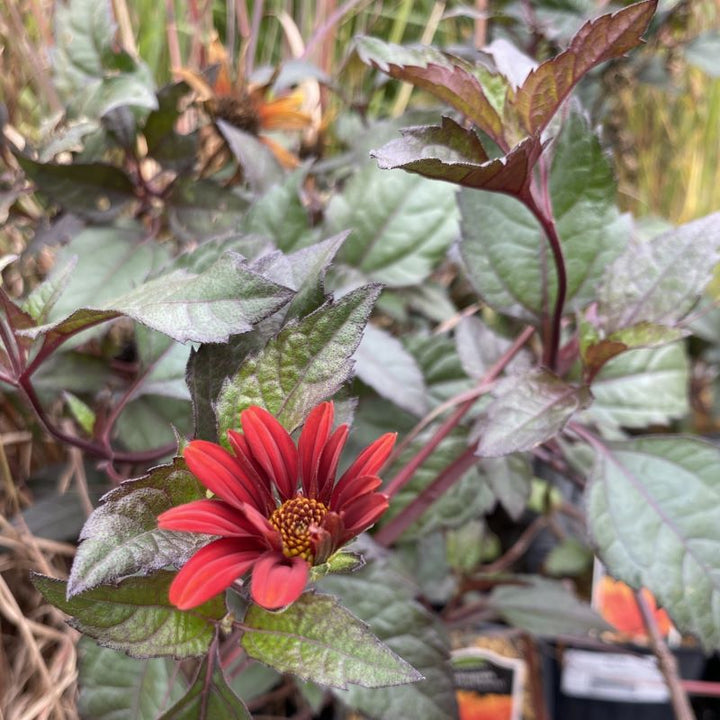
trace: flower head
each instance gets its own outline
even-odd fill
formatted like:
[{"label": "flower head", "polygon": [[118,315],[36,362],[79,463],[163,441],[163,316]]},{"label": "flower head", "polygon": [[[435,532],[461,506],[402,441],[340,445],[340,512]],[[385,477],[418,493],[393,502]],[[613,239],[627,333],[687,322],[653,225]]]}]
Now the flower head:
[{"label": "flower head", "polygon": [[[312,117],[304,109],[305,97],[299,89],[271,98],[269,85],[248,84],[241,75],[232,82],[231,59],[216,35],[207,49],[207,58],[210,66],[217,66],[217,73],[211,85],[203,75],[189,68],[179,68],[175,70],[176,76],[184,81],[194,90],[213,121],[222,120],[239,129],[256,136],[258,140],[267,146],[283,166],[293,168],[299,165],[299,159],[280,143],[264,132],[280,130],[306,130],[312,123]],[[207,153],[214,153],[226,143],[218,133],[205,134],[204,140],[208,146]]]},{"label": "flower head", "polygon": [[196,607],[224,590],[251,569],[251,597],[258,605],[274,610],[294,602],[304,590],[311,566],[323,563],[340,547],[375,523],[388,506],[387,496],[376,491],[382,483],[377,474],[392,450],[396,435],[388,432],[366,448],[336,482],[339,459],[348,434],[347,424],[333,430],[334,407],[329,401],[311,410],[296,445],[281,424],[267,411],[254,405],[240,414],[242,433],[228,430],[227,438],[233,453],[214,443],[201,440],[191,441],[183,451],[187,467],[214,496],[173,508],[159,515],[158,526],[163,529],[216,535],[220,537],[202,548],[183,566],[170,587],[170,601],[182,610]]}]

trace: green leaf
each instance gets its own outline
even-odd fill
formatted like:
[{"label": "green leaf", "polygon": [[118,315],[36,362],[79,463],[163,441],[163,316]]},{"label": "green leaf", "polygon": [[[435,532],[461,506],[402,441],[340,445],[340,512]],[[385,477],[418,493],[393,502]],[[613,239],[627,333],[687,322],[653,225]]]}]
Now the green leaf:
[{"label": "green leaf", "polygon": [[342,194],[334,195],[327,209],[326,221],[329,232],[336,233],[350,228],[354,230],[337,256],[338,261],[358,269],[369,278],[392,287],[412,285],[423,281],[443,258],[450,244],[457,236],[457,212],[455,204],[455,190],[452,186],[405,173],[381,171],[372,164],[365,164],[349,180]]},{"label": "green leaf", "polygon": [[59,269],[53,272],[29,294],[22,306],[23,310],[31,315],[34,320],[39,324],[46,322],[49,314],[65,289],[77,264],[78,258],[74,257],[62,266],[56,265]]},{"label": "green leaf", "polygon": [[493,493],[510,517],[514,520],[519,520],[525,510],[530,497],[532,473],[527,457],[518,453],[495,458],[486,458],[480,466]]},{"label": "green leaf", "polygon": [[[455,328],[455,342],[458,355],[463,368],[469,377],[480,380],[511,346],[511,341],[495,332],[476,316],[463,317]],[[530,364],[530,359],[527,352],[521,351],[506,367],[507,371],[511,374],[520,372],[528,368]]]},{"label": "green leaf", "polygon": [[187,613],[179,610],[169,603],[168,588],[175,574],[167,572],[161,572],[149,577],[133,577],[122,581],[116,586],[101,586],[66,600],[66,582],[40,575],[33,576],[35,586],[51,604],[72,616],[69,625],[98,641],[101,645],[126,652],[129,656],[141,658],[164,656],[182,658],[201,655],[206,652],[215,634],[215,623],[227,612],[222,594]]},{"label": "green leaf", "polygon": [[161,88],[157,93],[158,108],[149,114],[146,120],[142,131],[146,141],[148,150],[148,155],[164,166],[179,171],[192,169],[196,158],[197,134],[180,134],[175,131],[175,124],[181,113],[178,109],[179,102],[190,92],[189,86],[183,82],[178,82]]},{"label": "green leaf", "polygon": [[189,400],[189,394],[185,379],[185,372],[191,346],[180,344],[162,334],[140,325],[135,330],[135,343],[141,370],[144,374],[143,380],[132,397],[144,395],[155,395],[183,400]]},{"label": "green leaf", "polygon": [[492,159],[488,157],[480,141],[473,131],[465,129],[450,118],[442,117],[442,126],[429,126],[401,129],[403,137],[392,141],[370,154],[378,160],[378,166],[383,169],[400,168],[431,179],[442,180],[469,188],[481,189],[518,195],[527,189],[532,178],[532,170],[540,155],[542,146],[537,138],[528,138],[503,157]]},{"label": "green leaf", "polygon": [[591,401],[591,396],[587,388],[570,385],[549,371],[542,369],[534,369],[521,376],[511,376],[498,383],[493,392],[495,398],[474,429],[472,434],[479,435],[478,455],[492,457],[530,449],[552,438],[562,430],[573,414],[587,406]]},{"label": "green leaf", "polygon": [[88,435],[92,435],[96,419],[96,416],[92,408],[76,396],[66,390],[63,394],[65,401],[73,417],[83,431]]},{"label": "green leaf", "polygon": [[[218,439],[215,417],[215,403],[226,379],[235,375],[244,360],[250,353],[259,352],[273,335],[277,334],[280,324],[309,314],[319,308],[325,301],[325,273],[347,234],[341,234],[286,256],[276,252],[274,256],[265,255],[260,258],[276,257],[282,267],[282,273],[266,266],[261,274],[272,272],[271,279],[281,282],[297,292],[289,304],[255,328],[253,332],[230,338],[227,344],[219,345],[202,345],[198,350],[191,353],[187,368],[187,384],[191,391],[196,432],[197,437],[214,441]],[[197,257],[197,250],[192,256]]]},{"label": "green leaf", "polygon": [[461,252],[471,282],[487,303],[497,310],[529,321],[549,312],[550,303],[555,294],[556,277],[552,266],[545,271],[541,261],[546,242],[534,217],[521,202],[510,196],[464,189],[457,193],[461,219]]},{"label": "green leaf", "polygon": [[[567,275],[566,310],[579,309],[596,298],[597,286],[610,264],[623,249],[627,232],[626,221],[619,216],[615,203],[616,188],[611,166],[598,140],[581,117],[573,114],[565,124],[558,140],[550,174],[550,189],[557,230],[561,240]],[[550,261],[547,240],[534,216],[522,203],[508,196],[463,190],[457,195],[461,216],[462,237],[461,252],[468,269],[470,280],[486,301],[497,310],[520,318],[533,320],[550,312],[557,293],[556,267]]]},{"label": "green leaf", "polygon": [[287,285],[297,293],[288,305],[284,313],[284,321],[305,316],[317,309],[326,301],[325,286],[325,275],[333,260],[347,238],[347,233],[343,232],[333,237],[296,251],[285,257],[289,267],[289,277]]},{"label": "green leaf", "polygon": [[366,328],[361,342],[356,353],[356,374],[364,382],[371,387],[380,395],[390,400],[399,407],[417,416],[422,416],[427,412],[428,406],[423,375],[415,360],[398,339],[370,323]]},{"label": "green leaf", "polygon": [[638,349],[626,352],[608,361],[596,375],[591,386],[594,402],[583,416],[586,421],[593,422],[612,427],[642,428],[652,424],[666,425],[673,419],[682,417],[689,412],[688,400],[689,362],[682,342],[653,349]]},{"label": "green leaf", "polygon": [[370,689],[351,687],[348,691],[335,693],[344,703],[370,717],[399,718],[421,718],[425,720],[455,720],[457,713],[452,672],[449,662],[449,642],[442,625],[422,606],[414,600],[415,589],[409,581],[392,569],[386,561],[374,560],[361,570],[350,575],[335,575],[324,578],[320,584],[322,589],[339,596],[342,603],[361,619],[369,624],[370,628],[389,648],[402,657],[420,672],[425,679],[410,685]]},{"label": "green leaf", "polygon": [[160,716],[157,720],[251,720],[251,716],[243,702],[233,691],[225,679],[222,669],[216,661],[212,672],[208,672],[208,658],[205,658],[198,671],[196,680],[185,695],[171,708]]},{"label": "green leaf", "polygon": [[641,323],[672,325],[687,314],[697,302],[703,290],[712,279],[713,269],[720,258],[720,213],[716,213],[673,229],[651,240],[634,237],[626,250],[608,269],[604,282],[599,289],[599,316],[603,318],[606,331],[611,332]]},{"label": "green leaf", "polygon": [[422,679],[421,675],[374,636],[366,625],[341,606],[334,596],[306,593],[282,612],[270,612],[256,605],[251,605],[243,622],[244,633],[241,643],[250,657],[257,659],[282,672],[291,672],[304,679],[344,690],[351,683],[370,688],[409,683]]},{"label": "green leaf", "polygon": [[635,587],[647,586],[681,630],[695,634],[707,650],[720,648],[720,543],[717,532],[720,521],[720,505],[717,480],[720,475],[720,449],[699,439],[672,436],[638,438],[606,446],[594,443],[596,462],[588,492],[588,514],[591,532],[602,560],[613,575]]},{"label": "green leaf", "polygon": [[205,497],[204,489],[187,469],[181,459],[176,458],[172,464],[155,468],[142,478],[126,481],[106,495],[87,520],[80,536],[81,543],[78,548],[68,582],[68,596],[73,596],[97,586],[134,574],[150,574],[166,566],[183,564],[208,540],[208,536],[157,529],[157,516],[170,508]]},{"label": "green leaf", "polygon": [[309,212],[300,199],[300,193],[307,171],[302,167],[291,174],[284,183],[273,185],[263,196],[253,203],[247,215],[245,227],[247,232],[257,234],[271,239],[276,247],[284,252],[288,252],[302,248],[315,242],[318,234],[311,229]]},{"label": "green leaf", "polygon": [[333,395],[351,375],[353,364],[351,358],[359,343],[368,318],[379,292],[378,286],[370,285],[355,290],[336,302],[328,303],[303,319],[291,322],[259,353],[246,359],[239,371],[225,383],[217,401],[218,428],[220,437],[224,439],[226,430],[237,427],[239,412],[252,405],[262,406],[275,415],[286,428],[293,430],[301,424],[309,411],[319,402]]},{"label": "green leaf", "polygon": [[188,437],[192,430],[190,402],[169,397],[142,395],[129,403],[123,410],[115,426],[115,435],[119,443],[129,451],[139,453],[166,447],[166,455],[158,458],[158,460],[169,459],[175,454],[178,437]]},{"label": "green leaf", "polygon": [[502,616],[507,623],[539,636],[550,636],[566,634],[586,634],[591,631],[600,631],[612,629],[587,603],[581,601],[575,594],[570,592],[562,582],[534,576],[518,576],[522,584],[505,585],[497,586],[491,593],[488,599],[488,605]]},{"label": "green leaf", "polygon": [[191,242],[221,237],[241,226],[249,202],[232,191],[210,180],[197,179],[187,176],[181,176],[173,183],[171,191],[166,200],[171,229],[182,239]]},{"label": "green leaf", "polygon": [[184,689],[174,662],[164,658],[136,659],[111,649],[101,647],[88,638],[82,638],[78,644],[79,656],[78,679],[80,690],[78,701],[78,710],[81,717],[96,720],[155,720],[167,705],[176,701],[182,696]]},{"label": "green leaf", "polygon": [[197,275],[183,270],[177,270],[149,281],[124,295],[95,307],[78,309],[62,321],[32,329],[33,336],[45,333],[45,352],[82,330],[114,318],[125,315],[180,342],[224,342],[231,335],[249,331],[258,322],[274,312],[289,301],[293,294],[291,290],[276,284],[249,270],[244,260],[236,254],[227,252],[207,270]]},{"label": "green leaf", "polygon": [[39,191],[67,210],[91,221],[99,223],[106,223],[120,213],[128,204],[136,199],[132,182],[122,169],[103,163],[77,163],[71,164],[42,163],[16,152],[17,161],[29,179],[33,181]]},{"label": "green leaf", "polygon": [[576,576],[590,569],[593,561],[593,554],[587,545],[572,537],[568,537],[549,552],[544,562],[544,569],[547,574],[558,577],[567,576]]},{"label": "green leaf", "polygon": [[550,191],[557,229],[562,245],[568,277],[568,309],[578,309],[597,299],[597,289],[608,267],[626,247],[630,233],[629,218],[620,214],[616,205],[617,189],[613,166],[598,137],[581,114],[573,112],[565,122],[557,141],[550,174]]},{"label": "green leaf", "polygon": [[216,120],[215,125],[225,140],[231,152],[241,166],[245,179],[256,194],[267,192],[272,186],[282,182],[283,178],[283,170],[272,151],[255,136],[242,130],[223,120]]},{"label": "green leaf", "polygon": [[56,88],[75,115],[99,118],[116,108],[124,106],[149,109],[157,107],[152,76],[147,66],[131,57],[123,51],[117,52],[115,42],[116,28],[112,18],[110,3],[90,0],[72,0],[55,6],[55,44],[52,49],[54,78]]},{"label": "green leaf", "polygon": [[680,340],[690,332],[682,328],[664,326],[644,322],[618,330],[602,339],[597,329],[587,322],[582,322],[580,330],[580,351],[587,374],[592,378],[609,360],[630,349],[659,347]]},{"label": "green leaf", "polygon": [[[494,496],[486,480],[476,466],[472,467],[426,510],[420,518],[402,535],[405,540],[421,537],[439,529],[456,527],[490,510],[494,503]],[[466,450],[468,444],[466,433],[458,430],[445,438],[432,454],[415,473],[412,480],[397,492],[389,508],[379,521],[384,525],[397,515],[452,462]],[[427,442],[437,428],[434,424],[407,447],[393,466],[383,473],[390,478],[405,465]]]},{"label": "green leaf", "polygon": [[[58,254],[56,268],[46,282],[63,291],[48,310],[46,322],[52,322],[65,318],[79,308],[97,306],[120,296],[130,288],[142,285],[150,274],[162,267],[169,259],[168,249],[155,242],[146,242],[145,230],[136,222],[108,227],[92,227],[79,232]],[[65,269],[74,268],[72,275],[67,279]]]},{"label": "green leaf", "polygon": [[475,75],[471,66],[458,58],[448,56],[432,47],[408,48],[385,42],[377,38],[362,37],[356,40],[357,51],[361,59],[397,79],[409,82],[433,94],[462,113],[497,142],[502,142],[503,134],[502,120],[486,95],[481,83]]},{"label": "green leaf", "polygon": [[464,371],[453,342],[450,338],[441,335],[423,336],[408,337],[405,344],[408,349],[415,358],[423,373],[428,391],[428,397],[432,407],[436,406],[463,392],[471,389],[475,384]]},{"label": "green leaf", "polygon": [[509,107],[517,113],[528,134],[540,133],[547,125],[561,104],[579,80],[591,69],[601,63],[621,56],[641,43],[641,39],[656,9],[657,0],[644,0],[612,14],[607,14],[585,24],[573,38],[567,50],[547,61],[531,72],[513,97],[509,99]]}]

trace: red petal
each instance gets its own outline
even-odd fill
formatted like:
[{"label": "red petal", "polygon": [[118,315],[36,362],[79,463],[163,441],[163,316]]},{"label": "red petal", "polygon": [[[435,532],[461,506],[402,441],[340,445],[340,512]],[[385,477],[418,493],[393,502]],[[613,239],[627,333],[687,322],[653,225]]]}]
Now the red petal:
[{"label": "red petal", "polygon": [[268,475],[273,478],[282,499],[286,500],[294,496],[297,486],[298,458],[297,449],[290,436],[283,426],[267,411],[257,406],[252,406],[241,413],[241,421],[245,437],[253,457]]},{"label": "red petal", "polygon": [[227,430],[227,438],[234,452],[239,465],[251,481],[262,503],[258,504],[258,509],[266,511],[266,512],[275,506],[272,494],[272,481],[263,470],[254,460],[246,439],[244,435],[233,430]]},{"label": "red petal", "polygon": [[172,582],[169,591],[170,602],[181,610],[197,607],[226,589],[249,569],[264,549],[257,541],[245,539],[226,538],[213,542],[199,550],[183,567]]},{"label": "red petal", "polygon": [[378,477],[373,475],[363,475],[355,477],[344,477],[335,487],[333,491],[330,503],[330,507],[336,512],[341,512],[346,506],[359,497],[375,490],[382,484],[382,480]]},{"label": "red petal", "polygon": [[272,548],[282,550],[282,540],[279,533],[275,527],[271,525],[268,519],[253,507],[250,505],[244,505],[241,509],[247,522],[254,528],[256,533],[262,537]]},{"label": "red petal", "polygon": [[183,455],[189,469],[198,479],[202,484],[220,498],[235,506],[247,503],[256,504],[251,488],[251,483],[245,478],[237,461],[232,455],[219,445],[211,442],[200,440],[194,440],[189,443],[184,450]]},{"label": "red petal", "polygon": [[368,528],[375,523],[380,516],[385,512],[389,504],[387,496],[380,493],[369,493],[358,498],[348,505],[341,514],[346,529],[342,542],[344,544],[350,539]]},{"label": "red petal", "polygon": [[314,408],[310,413],[307,418],[299,439],[298,446],[302,483],[305,496],[310,498],[317,499],[319,490],[318,477],[318,472],[323,451],[330,436],[334,415],[334,405],[330,402],[324,402]]},{"label": "red petal", "polygon": [[257,534],[254,527],[238,509],[220,500],[214,499],[203,499],[172,508],[158,515],[158,525],[160,529],[199,533],[205,533],[227,537],[239,537]]},{"label": "red petal", "polygon": [[362,452],[354,462],[343,475],[338,484],[349,478],[365,475],[376,475],[389,456],[393,448],[398,433],[387,433],[376,440]]},{"label": "red petal", "polygon": [[338,465],[349,430],[347,425],[343,424],[337,428],[326,444],[321,457],[318,473],[319,486],[318,499],[326,505],[328,505],[332,492]]},{"label": "red petal", "polygon": [[251,595],[254,602],[269,610],[279,609],[292,603],[301,595],[305,587],[309,572],[309,564],[301,557],[287,558],[277,552],[270,552],[263,555],[253,567],[251,587]]}]

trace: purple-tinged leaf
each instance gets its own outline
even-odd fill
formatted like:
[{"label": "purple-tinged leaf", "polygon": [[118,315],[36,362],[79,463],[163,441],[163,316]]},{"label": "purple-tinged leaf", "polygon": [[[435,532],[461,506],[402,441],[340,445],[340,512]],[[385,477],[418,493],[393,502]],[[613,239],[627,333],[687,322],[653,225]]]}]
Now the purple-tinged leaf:
[{"label": "purple-tinged leaf", "polygon": [[644,322],[621,329],[605,337],[601,337],[597,330],[588,322],[582,322],[581,327],[580,352],[586,372],[590,378],[594,377],[604,364],[618,355],[631,349],[644,348],[653,348],[675,342],[690,334],[686,329]]},{"label": "purple-tinged leaf", "polygon": [[390,400],[399,407],[417,416],[423,416],[428,410],[427,392],[421,370],[412,355],[406,350],[398,339],[389,333],[369,323],[365,329],[364,335],[355,355],[357,376],[381,396]]},{"label": "purple-tinged leaf", "polygon": [[575,412],[588,406],[592,398],[588,389],[568,384],[549,371],[537,368],[521,376],[511,376],[499,383],[493,393],[495,398],[472,432],[479,437],[477,455],[492,457],[530,449],[552,438],[562,430]]},{"label": "purple-tinged leaf", "polygon": [[51,163],[40,163],[20,153],[15,153],[18,162],[30,180],[34,182],[38,190],[69,211],[95,222],[102,223],[107,222],[120,213],[127,204],[135,199],[134,186],[129,177],[119,168],[104,163],[77,163],[70,165]]},{"label": "purple-tinged leaf", "polygon": [[497,586],[488,597],[488,605],[502,616],[507,623],[531,633],[542,636],[554,636],[562,634],[573,634],[584,635],[591,631],[602,631],[612,629],[587,603],[582,601],[561,582],[533,576],[518,576],[522,583]]},{"label": "purple-tinged leaf", "polygon": [[688,387],[690,380],[689,361],[682,341],[657,347],[631,349],[610,359],[599,371],[592,380],[591,389],[594,399],[592,406],[583,414],[583,420],[614,430],[621,427],[642,429],[652,425],[669,425],[671,420],[681,418],[689,412],[688,399]]},{"label": "purple-tinged leaf", "polygon": [[707,650],[720,648],[720,540],[717,530],[720,525],[720,492],[717,481],[720,476],[720,450],[713,444],[694,438],[675,436],[639,437],[606,445],[595,442],[596,462],[588,492],[587,504],[589,527],[600,556],[610,573],[634,587],[647,587],[670,615],[681,631],[693,633]]},{"label": "purple-tinged leaf", "polygon": [[504,143],[502,120],[486,95],[480,82],[473,73],[471,67],[458,58],[450,57],[431,47],[408,48],[384,42],[376,38],[364,37],[357,40],[357,50],[361,59],[397,79],[411,83],[443,100],[460,112],[503,147]]},{"label": "purple-tinged leaf", "polygon": [[241,643],[248,655],[282,672],[290,672],[306,680],[345,690],[350,683],[369,688],[406,684],[423,680],[422,675],[391,650],[370,631],[367,625],[349,612],[333,596],[307,593],[282,612],[270,612],[257,605],[250,605],[243,622],[244,634]]},{"label": "purple-tinged leaf", "polygon": [[287,303],[295,293],[289,289],[278,285],[251,271],[241,257],[233,253],[226,253],[208,269],[198,275],[181,270],[153,279],[123,295],[96,308],[81,308],[59,322],[38,327],[26,332],[30,337],[45,336],[41,352],[43,357],[76,333],[111,319],[125,315],[180,342],[224,342],[232,335],[247,332],[258,322],[271,314]]},{"label": "purple-tinged leaf", "polygon": [[137,574],[150,574],[166,566],[183,564],[210,538],[189,533],[161,530],[157,526],[157,516],[170,508],[205,497],[204,489],[187,469],[182,459],[176,458],[172,464],[155,468],[142,478],[126,481],[103,497],[99,505],[87,520],[81,532],[79,545],[70,574],[67,591],[70,597],[102,584],[107,584],[127,576]]},{"label": "purple-tinged leaf", "polygon": [[175,573],[160,572],[152,576],[127,578],[116,586],[101,586],[66,600],[66,582],[38,574],[33,577],[33,584],[51,604],[72,616],[69,624],[84,634],[93,638],[101,645],[125,652],[132,657],[143,658],[161,656],[183,658],[201,655],[207,651],[214,636],[216,624],[226,613],[224,595],[220,595],[189,612],[181,611],[171,604],[167,594]]},{"label": "purple-tinged leaf", "polygon": [[185,686],[182,676],[177,671],[176,663],[168,658],[135,659],[121,652],[99,646],[89,638],[81,638],[78,647],[78,682],[80,689],[78,700],[78,710],[81,718],[96,720],[120,720],[126,718],[134,720],[156,720],[160,712],[182,697]]},{"label": "purple-tinged leaf", "polygon": [[[581,116],[573,114],[567,119],[557,140],[550,175],[550,192],[557,230],[561,240],[567,275],[566,312],[581,309],[596,299],[598,284],[625,246],[627,219],[619,215],[615,200],[617,192],[611,166],[598,139]],[[463,238],[460,249],[469,271],[469,279],[488,304],[502,312],[525,319],[546,316],[551,310],[557,293],[557,277],[554,265],[548,258],[547,240],[536,218],[519,200],[502,194],[487,195],[464,189],[458,194]]]},{"label": "purple-tinged leaf", "polygon": [[604,15],[585,24],[573,38],[567,50],[547,61],[530,73],[509,103],[510,107],[517,112],[524,127],[529,134],[536,134],[542,131],[578,81],[590,70],[598,64],[622,55],[642,42],[642,37],[656,9],[657,0],[644,0],[612,14]]},{"label": "purple-tinged leaf", "polygon": [[598,293],[600,301],[598,312],[603,328],[610,333],[643,323],[648,323],[671,326],[688,313],[697,302],[702,291],[712,278],[714,268],[720,258],[720,213],[714,213],[671,230],[651,240],[634,237],[623,254],[609,267]]},{"label": "purple-tinged leaf", "polygon": [[23,310],[30,314],[37,324],[47,322],[48,315],[66,287],[79,259],[75,256],[69,259],[58,271],[53,273],[40,284],[32,290],[23,304]]},{"label": "purple-tinged leaf", "polygon": [[161,715],[157,720],[252,720],[251,716],[245,705],[228,684],[219,663],[215,661],[214,667],[210,673],[208,667],[209,658],[206,657],[198,670],[196,681],[189,689],[186,695],[182,698],[166,712]]},{"label": "purple-tinged leaf", "polygon": [[485,458],[479,466],[497,500],[513,520],[519,521],[527,506],[531,494],[532,471],[526,454],[516,453],[499,457]]},{"label": "purple-tinged leaf", "polygon": [[298,427],[315,404],[334,395],[352,374],[353,366],[352,356],[360,342],[364,328],[379,293],[378,285],[367,285],[349,293],[336,302],[328,303],[303,319],[290,321],[259,353],[247,358],[234,376],[225,381],[216,406],[219,436],[224,440],[227,429],[236,428],[240,411],[252,405],[266,407],[290,432]]},{"label": "purple-tinged leaf", "polygon": [[[452,720],[458,716],[452,673],[449,661],[449,640],[441,623],[414,599],[417,590],[406,576],[400,574],[385,561],[375,559],[356,573],[324,577],[319,584],[323,589],[339,596],[343,604],[369,625],[371,630],[396,653],[408,661],[426,677],[421,682],[384,688],[368,689],[352,685],[347,691],[334,691],[343,703],[372,718],[421,718],[425,720]],[[364,555],[371,556],[372,550],[363,548]]]},{"label": "purple-tinged leaf", "polygon": [[467,130],[450,118],[443,117],[441,126],[427,126],[401,129],[403,137],[392,141],[381,148],[370,153],[378,160],[378,166],[383,169],[400,168],[433,179],[443,180],[466,187],[519,195],[526,189],[532,178],[532,169],[541,153],[543,147],[537,138],[526,138],[507,155],[496,159],[489,159],[477,135],[472,130]]}]

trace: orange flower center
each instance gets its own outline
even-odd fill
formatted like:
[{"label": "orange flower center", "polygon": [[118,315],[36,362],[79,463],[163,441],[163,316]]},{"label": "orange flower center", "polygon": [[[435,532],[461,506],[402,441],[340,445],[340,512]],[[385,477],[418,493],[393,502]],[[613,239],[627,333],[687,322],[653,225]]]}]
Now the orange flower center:
[{"label": "orange flower center", "polygon": [[270,523],[277,529],[281,536],[283,544],[283,554],[288,558],[300,556],[311,564],[313,560],[310,531],[311,525],[320,525],[327,514],[328,510],[324,504],[314,499],[299,496],[285,502],[275,510],[270,518]]}]

